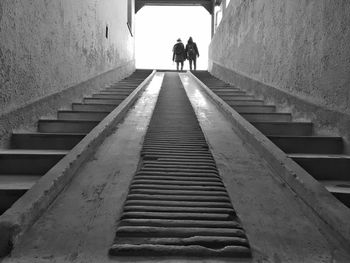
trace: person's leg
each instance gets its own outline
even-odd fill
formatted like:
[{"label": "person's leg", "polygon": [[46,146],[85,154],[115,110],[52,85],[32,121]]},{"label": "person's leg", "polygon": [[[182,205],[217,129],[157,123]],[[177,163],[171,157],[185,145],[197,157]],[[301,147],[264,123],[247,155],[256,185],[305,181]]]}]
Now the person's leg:
[{"label": "person's leg", "polygon": [[185,62],[181,61],[181,70],[183,70],[183,67],[184,63]]},{"label": "person's leg", "polygon": [[193,60],[189,59],[189,65],[191,71],[192,69],[192,61]]},{"label": "person's leg", "polygon": [[194,65],[194,70],[196,70],[196,57],[193,61]]},{"label": "person's leg", "polygon": [[176,62],[176,66],[178,72],[179,70],[179,62]]}]

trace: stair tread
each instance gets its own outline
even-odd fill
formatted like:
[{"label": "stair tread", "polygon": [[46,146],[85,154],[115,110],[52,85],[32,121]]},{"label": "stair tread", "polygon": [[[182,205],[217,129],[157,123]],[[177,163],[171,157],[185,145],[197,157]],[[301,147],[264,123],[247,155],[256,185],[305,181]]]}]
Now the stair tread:
[{"label": "stair tread", "polygon": [[103,111],[93,112],[89,111],[75,110],[60,110],[57,112],[62,113],[79,113],[94,114],[101,114],[105,113],[108,114],[111,112],[109,111]]},{"label": "stair tread", "polygon": [[47,136],[86,136],[87,133],[51,133],[35,132],[31,132],[27,131],[29,132],[14,132],[11,134],[16,135],[30,135]]},{"label": "stair tread", "polygon": [[100,122],[100,121],[84,120],[67,120],[51,119],[41,119],[38,121],[51,122],[65,122],[69,123],[84,122],[88,123],[89,122]]},{"label": "stair tread", "polygon": [[0,149],[0,155],[12,155],[10,154],[17,155],[21,154],[26,155],[30,154],[33,155],[55,155],[59,154],[61,155],[65,155],[69,153],[69,151],[61,150],[47,150],[21,149]]},{"label": "stair tread", "polygon": [[250,123],[257,123],[255,122],[259,123],[274,124],[312,124],[312,122],[306,122],[290,121],[278,121],[274,122],[266,121],[253,121]]},{"label": "stair tread", "polygon": [[83,102],[79,103],[71,103],[74,105],[91,105],[95,106],[98,105],[105,106],[105,105],[109,106],[111,104],[99,103],[94,103]]},{"label": "stair tread", "polygon": [[339,193],[350,194],[350,179],[349,181],[341,180],[320,180],[319,182],[323,185],[324,185],[327,190],[332,193]]},{"label": "stair tread", "polygon": [[316,135],[304,136],[282,135],[269,135],[266,137],[273,138],[284,138],[288,139],[289,138],[298,138],[303,139],[301,138],[310,139],[324,139],[322,138],[329,139],[342,139],[342,137],[336,136],[326,136]]},{"label": "stair tread", "polygon": [[0,175],[0,190],[27,190],[31,188],[41,177],[40,175]]},{"label": "stair tread", "polygon": [[320,154],[302,153],[294,153],[292,154],[288,154],[289,157],[294,158],[322,158],[343,159],[350,159],[350,155],[340,154]]},{"label": "stair tread", "polygon": [[291,113],[287,113],[271,112],[242,112],[239,114],[244,115],[291,115]]}]

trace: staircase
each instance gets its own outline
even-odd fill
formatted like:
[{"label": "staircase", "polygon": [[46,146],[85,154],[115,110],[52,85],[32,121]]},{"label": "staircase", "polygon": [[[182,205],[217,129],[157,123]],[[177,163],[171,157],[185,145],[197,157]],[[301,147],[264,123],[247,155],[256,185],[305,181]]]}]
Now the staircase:
[{"label": "staircase", "polygon": [[278,113],[274,105],[266,105],[264,101],[256,98],[239,89],[216,78],[205,71],[198,71],[193,74],[243,117],[259,130],[290,157],[321,183],[338,199],[350,208],[350,156],[343,153],[343,141],[341,137],[333,136],[321,136],[313,134],[313,122],[305,122],[293,121],[291,113]]},{"label": "staircase", "polygon": [[11,149],[0,149],[0,215],[4,213],[9,207],[29,189],[35,184],[37,180],[49,170],[61,159],[80,141],[102,120],[112,111],[152,72],[148,70],[137,70],[130,76],[115,84],[109,86],[100,92],[89,97],[85,97],[82,103],[72,103],[72,110],[61,110],[57,112],[57,119],[39,119],[37,132],[16,132],[11,135]]}]

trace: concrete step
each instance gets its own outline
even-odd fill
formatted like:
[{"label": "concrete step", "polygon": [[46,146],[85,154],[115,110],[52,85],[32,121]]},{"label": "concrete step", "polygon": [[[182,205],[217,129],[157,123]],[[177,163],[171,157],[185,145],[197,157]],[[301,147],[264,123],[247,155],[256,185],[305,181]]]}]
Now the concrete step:
[{"label": "concrete step", "polygon": [[126,93],[130,93],[135,90],[138,86],[109,86],[111,87],[107,87],[102,90],[99,91],[104,92],[102,91],[106,92],[117,92]]},{"label": "concrete step", "polygon": [[16,174],[39,175],[43,175],[53,166],[68,153],[68,151],[58,150],[15,150],[0,150],[0,174],[5,175]]},{"label": "concrete step", "polygon": [[286,136],[284,135],[293,136],[308,136],[312,135],[313,127],[313,123],[309,122],[251,122],[252,126],[253,125],[264,134],[268,136],[269,135],[275,135]]},{"label": "concrete step", "polygon": [[73,103],[72,105],[72,109],[75,111],[84,111],[101,112],[105,112],[109,111],[109,112],[113,111],[116,107],[116,105],[106,104],[101,104],[79,103]]},{"label": "concrete step", "polygon": [[39,175],[15,175],[10,174],[12,175],[0,175],[0,191],[15,190],[28,190],[43,176]]},{"label": "concrete step", "polygon": [[[123,219],[121,223],[121,225],[137,226],[155,226],[162,227],[160,226],[169,227],[204,227],[213,228],[218,227],[219,224],[221,226],[219,227],[230,228],[237,228],[241,227],[236,223],[238,222],[231,221],[205,220],[189,220],[183,219],[185,220],[179,219],[181,220],[157,219],[147,219],[133,218],[131,219]],[[203,213],[207,213],[204,210]]]},{"label": "concrete step", "polygon": [[270,140],[286,153],[306,153],[329,154],[341,154],[343,151],[343,141],[341,137],[319,136],[269,136]]},{"label": "concrete step", "polygon": [[130,94],[134,89],[135,91],[136,87],[125,88],[124,86],[124,88],[114,87],[115,88],[111,87],[108,87],[103,90],[101,90],[101,94],[103,92],[109,93],[113,93]]},{"label": "concrete step", "polygon": [[86,133],[74,134],[68,134],[54,133],[50,134],[46,133],[13,133],[11,139],[11,147],[15,149],[44,149],[69,150],[73,148],[77,144],[85,137]]},{"label": "concrete step", "polygon": [[219,92],[245,92],[238,88],[230,86],[226,86],[228,87],[210,87],[211,90],[216,93]]},{"label": "concrete step", "polygon": [[232,107],[241,106],[260,106],[264,105],[264,101],[263,100],[249,99],[239,99],[241,100],[235,99],[231,99],[233,100],[225,100],[225,101],[228,105]]},{"label": "concrete step", "polygon": [[239,113],[273,113],[276,111],[276,107],[272,105],[241,105],[237,106],[233,105],[232,107]]},{"label": "concrete step", "polygon": [[129,94],[125,95],[123,94],[113,93],[115,94],[111,93],[102,93],[98,94],[94,94],[93,93],[92,98],[105,99],[114,99],[123,100],[129,96]]},{"label": "concrete step", "polygon": [[228,89],[226,90],[213,90],[215,94],[216,93],[219,96],[228,96],[232,95],[230,96],[244,95],[248,95],[245,91],[237,90]]},{"label": "concrete step", "polygon": [[91,131],[99,122],[99,121],[76,120],[39,120],[38,125],[38,130],[39,132],[48,133],[87,133]]},{"label": "concrete step", "polygon": [[127,81],[128,82],[119,82],[115,84],[110,86],[112,88],[117,88],[119,89],[128,88],[126,89],[130,88],[134,88],[138,87],[140,83],[139,81],[135,82],[131,82]]},{"label": "concrete step", "polygon": [[243,230],[236,228],[231,229],[223,228],[179,228],[167,227],[169,228],[161,227],[130,227],[122,226],[117,228],[117,236],[124,237],[131,237],[135,236],[142,237],[150,237],[154,238],[165,237],[189,237],[198,235],[209,236],[221,236],[234,237],[236,236],[241,237],[245,237]]},{"label": "concrete step", "polygon": [[91,97],[89,98],[87,97],[83,99],[84,103],[95,104],[105,104],[114,105],[118,105],[124,100],[122,99],[107,99],[91,98]]},{"label": "concrete step", "polygon": [[209,87],[212,89],[233,88],[235,87],[233,86],[232,85],[220,82],[215,82],[205,81],[204,83]]},{"label": "concrete step", "polygon": [[58,119],[61,120],[83,120],[96,121],[100,121],[104,119],[110,112],[109,111],[105,112],[101,112],[81,111],[65,111],[61,110],[63,111],[58,111]]},{"label": "concrete step", "polygon": [[289,157],[295,161],[301,166],[317,180],[350,180],[350,155],[343,155],[321,154],[289,154]]},{"label": "concrete step", "polygon": [[233,100],[254,100],[255,98],[254,96],[250,95],[220,95],[218,96],[224,100],[224,101]]},{"label": "concrete step", "polygon": [[290,113],[244,113],[240,115],[243,117],[248,121],[253,122],[290,122],[292,119],[292,117]]},{"label": "concrete step", "polygon": [[102,94],[119,95],[129,95],[134,89],[127,90],[113,89],[104,89],[106,90],[102,90],[97,94]]},{"label": "concrete step", "polygon": [[33,175],[0,175],[0,215],[4,213],[9,207],[28,190],[39,180],[41,176]]},{"label": "concrete step", "polygon": [[330,180],[326,180],[324,181],[320,181],[320,183],[322,183],[328,191],[332,193],[335,197],[348,207],[350,208],[350,180],[343,181],[337,180],[339,181]]}]

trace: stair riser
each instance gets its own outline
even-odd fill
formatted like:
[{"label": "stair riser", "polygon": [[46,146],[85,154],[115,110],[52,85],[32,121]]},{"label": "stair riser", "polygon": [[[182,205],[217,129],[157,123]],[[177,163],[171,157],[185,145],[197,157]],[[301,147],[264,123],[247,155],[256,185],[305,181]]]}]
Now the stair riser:
[{"label": "stair riser", "polygon": [[97,122],[81,122],[67,123],[63,121],[57,121],[53,122],[39,121],[39,122],[38,128],[39,132],[55,133],[88,133],[99,123]]},{"label": "stair riser", "polygon": [[276,109],[275,106],[233,106],[234,110],[238,112],[239,113],[274,113]]},{"label": "stair riser", "polygon": [[112,94],[96,94],[92,95],[93,98],[102,99],[116,99],[123,100],[128,97],[128,95],[124,95]]},{"label": "stair riser", "polygon": [[225,84],[221,84],[206,82],[204,82],[206,86],[211,87],[209,88],[214,90],[219,89],[230,89],[234,88],[233,86]]},{"label": "stair riser", "polygon": [[319,180],[350,180],[350,159],[344,159],[322,158],[293,158],[294,162],[295,161],[316,179]]},{"label": "stair riser", "polygon": [[241,114],[247,121],[254,122],[260,122],[258,121],[265,122],[286,122],[291,121],[291,115],[289,114],[278,114],[280,113],[272,114],[267,113],[265,114]]},{"label": "stair riser", "polygon": [[249,100],[256,99],[252,96],[248,95],[232,95],[234,96],[226,95],[220,95],[219,97],[223,99],[224,101],[229,100]]},{"label": "stair riser", "polygon": [[222,91],[215,91],[213,92],[219,96],[237,96],[241,95],[242,96],[247,95],[247,93],[242,91],[224,91],[226,92]]},{"label": "stair riser", "polygon": [[313,137],[308,138],[269,138],[275,144],[282,150],[287,153],[305,153],[328,154],[341,154],[343,151],[343,144],[341,140],[337,139],[331,139],[324,138],[316,139]]},{"label": "stair riser", "polygon": [[288,124],[272,123],[264,123],[252,122],[253,125],[264,134],[267,135],[274,135],[287,136],[285,135],[294,136],[308,136],[312,135],[312,124],[286,123]]},{"label": "stair riser", "polygon": [[112,99],[102,99],[88,98],[84,98],[84,103],[97,104],[103,104],[114,105],[118,105],[124,100],[118,99],[120,100],[114,99],[116,100]]},{"label": "stair riser", "polygon": [[216,88],[210,87],[211,90],[216,93],[217,92],[219,93],[224,92],[222,93],[229,92],[246,92],[244,91],[243,91],[237,88],[231,87]]},{"label": "stair riser", "polygon": [[106,88],[124,89],[127,89],[134,88],[138,87],[139,83],[138,82],[136,83],[120,83],[116,85],[113,85]]},{"label": "stair riser", "polygon": [[4,213],[8,208],[12,206],[12,204],[16,202],[16,200],[20,198],[27,190],[10,190],[12,191],[6,190],[0,190],[0,215]]},{"label": "stair riser", "polygon": [[336,198],[346,206],[349,208],[350,208],[350,194],[342,193],[332,193]]},{"label": "stair riser", "polygon": [[136,88],[108,88],[101,90],[99,93],[99,94],[104,93],[117,93],[121,95],[128,95],[133,92]]},{"label": "stair riser", "polygon": [[98,93],[101,94],[106,93],[113,94],[117,94],[128,95],[133,91],[136,89],[134,88],[127,89],[123,88],[125,89],[115,88],[107,88]]},{"label": "stair riser", "polygon": [[33,155],[27,154],[29,155],[0,155],[0,174],[16,174],[37,175],[43,175],[61,159],[65,156],[63,155]]},{"label": "stair riser", "polygon": [[61,120],[82,120],[99,121],[103,120],[109,113],[97,112],[83,112],[85,113],[79,112],[58,112],[58,119]]},{"label": "stair riser", "polygon": [[37,135],[30,135],[32,134],[27,135],[23,134],[19,135],[13,134],[11,140],[11,144],[12,148],[23,149],[45,149],[66,150],[70,150],[83,139],[84,135],[75,135],[67,136],[57,135],[53,136]]},{"label": "stair riser", "polygon": [[109,112],[113,111],[116,107],[115,105],[107,105],[89,104],[72,104],[72,109],[75,111],[85,111],[100,112],[104,112],[109,111]]},{"label": "stair riser", "polygon": [[231,101],[233,100],[229,101],[226,101],[227,104],[232,107],[247,106],[263,106],[264,104],[264,102],[263,101],[247,100],[239,100],[233,101],[235,100]]},{"label": "stair riser", "polygon": [[103,94],[116,95],[120,95],[127,96],[135,89],[127,90],[121,90],[115,89],[112,89],[108,90],[103,90],[96,94]]}]

